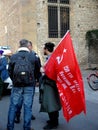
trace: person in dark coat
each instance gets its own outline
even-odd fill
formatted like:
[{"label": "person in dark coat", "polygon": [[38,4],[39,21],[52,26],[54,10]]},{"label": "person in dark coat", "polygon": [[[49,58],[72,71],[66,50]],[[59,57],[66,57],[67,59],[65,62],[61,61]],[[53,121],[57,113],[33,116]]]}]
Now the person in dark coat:
[{"label": "person in dark coat", "polygon": [[[36,81],[35,81],[36,83],[35,84],[38,84],[39,83],[39,79],[41,75],[40,68],[41,67],[41,61],[40,58],[34,50],[31,49],[33,48],[32,42],[30,40],[28,45],[28,48],[30,51],[31,54],[35,55],[35,69],[34,69],[34,76]],[[22,100],[20,100],[19,104],[18,104],[17,111],[16,111],[15,123],[20,123],[21,108],[22,109]],[[33,99],[32,99],[32,104],[33,104],[33,100],[34,100],[34,94],[35,94],[35,86],[33,86]],[[32,114],[32,117],[31,118],[32,120],[35,120],[36,119],[35,116]],[[33,112],[32,113],[33,113]]]},{"label": "person in dark coat", "polygon": [[2,95],[3,91],[4,81],[9,77],[8,72],[6,68],[7,64],[7,61],[5,56],[3,56],[3,52],[5,51],[1,50],[0,51],[0,101],[2,99]]},{"label": "person in dark coat", "polygon": [[[20,45],[18,50],[17,53],[13,54],[10,59],[8,70],[11,80],[12,78],[13,84],[13,85],[11,93],[9,109],[8,113],[7,130],[14,130],[14,123],[17,109],[18,103],[19,105],[20,100],[22,100],[22,104],[24,105],[24,117],[23,130],[33,130],[33,128],[31,128],[31,124],[32,110],[33,91],[35,89],[33,89],[35,85],[34,70],[35,72],[35,55],[30,53],[30,50],[28,48],[29,41],[25,39],[21,39],[19,43]],[[32,68],[30,76],[29,74],[25,83],[24,82],[22,79],[21,82],[16,79],[19,77],[15,78],[14,73],[15,64],[17,64],[17,60],[21,58],[19,57],[25,57],[27,58],[29,62],[28,61],[29,65],[29,67],[31,70]],[[24,76],[22,77],[26,77],[24,71],[20,73]],[[25,67],[27,65],[26,63]]]},{"label": "person in dark coat", "polygon": [[[40,80],[40,93],[39,100],[41,104],[40,111],[41,112],[47,112],[49,117],[49,120],[48,120],[46,125],[42,128],[48,130],[50,129],[57,128],[58,124],[59,112],[60,109],[61,111],[61,105],[59,96],[58,91],[56,84],[56,82],[50,79],[45,75],[43,75],[43,76]],[[49,59],[49,56],[50,58],[52,51],[53,53],[54,47],[55,45],[53,43],[49,42],[50,43],[45,43],[44,48],[44,55],[47,55],[47,58],[45,59]]]}]

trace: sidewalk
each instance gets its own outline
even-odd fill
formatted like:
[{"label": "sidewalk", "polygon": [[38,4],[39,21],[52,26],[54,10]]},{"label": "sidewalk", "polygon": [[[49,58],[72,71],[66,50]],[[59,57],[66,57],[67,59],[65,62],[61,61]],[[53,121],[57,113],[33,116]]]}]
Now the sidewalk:
[{"label": "sidewalk", "polygon": [[[88,86],[86,78],[87,76],[91,71],[92,70],[86,70],[82,68],[81,71],[83,77],[84,83],[85,94],[86,100],[87,112],[86,116],[82,113],[76,116],[69,121],[69,123],[67,123],[63,116],[62,110],[60,111],[59,118],[59,125],[57,130],[98,130],[98,114],[95,113],[98,113],[98,92],[92,91]],[[37,119],[32,121],[32,126],[34,129],[35,130],[43,130],[43,126],[46,125],[46,121],[48,120],[48,116],[47,113],[45,113],[39,112],[40,108],[39,99],[39,95],[38,88],[36,88],[36,92],[34,97],[34,101],[32,111],[33,109],[33,114],[36,118]],[[0,102],[0,130],[5,130],[6,128],[7,121],[7,117],[9,105],[9,97],[11,96],[5,96]],[[22,109],[21,119],[21,123],[19,124],[15,124],[15,129],[13,130],[23,130],[23,111]]]}]

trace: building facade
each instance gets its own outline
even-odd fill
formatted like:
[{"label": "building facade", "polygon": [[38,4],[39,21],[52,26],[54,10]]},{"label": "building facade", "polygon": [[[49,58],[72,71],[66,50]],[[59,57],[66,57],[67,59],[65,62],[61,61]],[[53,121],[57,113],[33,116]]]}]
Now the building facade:
[{"label": "building facade", "polygon": [[69,29],[72,37],[73,43],[74,48],[79,62],[79,64],[84,64],[86,65],[88,61],[88,49],[86,46],[86,41],[85,36],[87,31],[89,30],[98,29],[98,0],[46,0],[7,0],[9,1],[4,0],[0,0],[0,45],[7,45],[11,46],[13,52],[15,52],[17,49],[19,45],[19,40],[24,38],[28,39],[32,41],[34,50],[36,50],[40,57],[43,59],[42,50],[43,44],[48,41],[54,42],[57,45],[61,39],[68,29]]}]

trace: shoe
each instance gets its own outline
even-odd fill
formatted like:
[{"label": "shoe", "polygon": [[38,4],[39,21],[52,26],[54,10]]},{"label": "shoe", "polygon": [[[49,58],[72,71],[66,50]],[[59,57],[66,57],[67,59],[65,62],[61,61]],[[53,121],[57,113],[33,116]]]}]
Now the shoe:
[{"label": "shoe", "polygon": [[[49,124],[52,122],[49,120],[46,121],[48,125]],[[57,120],[56,124],[58,125],[59,124]]]},{"label": "shoe", "polygon": [[57,129],[58,125],[49,124],[43,127],[44,130]]},{"label": "shoe", "polygon": [[2,100],[2,96],[0,96],[0,100]]},{"label": "shoe", "polygon": [[19,122],[20,124],[20,117],[16,117],[14,122],[18,124]]},{"label": "shoe", "polygon": [[45,121],[49,124],[51,121],[49,120]]},{"label": "shoe", "polygon": [[31,120],[35,120],[36,118],[35,119],[34,115],[32,115]]},{"label": "shoe", "polygon": [[[34,130],[34,128],[30,128],[30,130]],[[25,130],[25,128],[23,129]],[[26,130],[27,130],[27,129],[26,128]]]},{"label": "shoe", "polygon": [[34,128],[29,129],[32,130],[34,130]]}]

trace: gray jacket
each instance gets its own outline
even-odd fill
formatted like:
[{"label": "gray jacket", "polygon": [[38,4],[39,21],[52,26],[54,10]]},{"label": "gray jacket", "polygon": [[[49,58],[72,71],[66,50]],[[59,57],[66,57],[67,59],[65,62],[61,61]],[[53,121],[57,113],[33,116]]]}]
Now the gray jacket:
[{"label": "gray jacket", "polygon": [[54,81],[50,79],[46,76],[43,76],[40,82],[41,82],[40,87],[40,97],[39,97],[41,105],[40,112],[52,112],[57,111],[61,109],[61,105],[59,96],[57,88],[55,81]]}]

